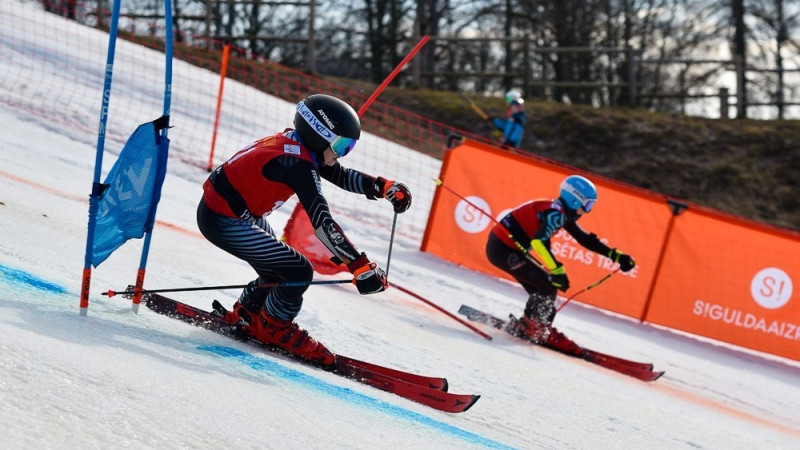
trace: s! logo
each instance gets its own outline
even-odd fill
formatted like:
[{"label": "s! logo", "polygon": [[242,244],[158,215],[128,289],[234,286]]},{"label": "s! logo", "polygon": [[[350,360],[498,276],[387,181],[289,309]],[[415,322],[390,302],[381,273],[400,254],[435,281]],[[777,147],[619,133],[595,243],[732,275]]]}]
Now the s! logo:
[{"label": "s! logo", "polygon": [[755,276],[751,282],[751,294],[755,301],[761,306],[767,309],[777,309],[787,304],[791,297],[793,292],[793,284],[791,279],[786,272],[778,268],[770,267],[761,270]]},{"label": "s! logo", "polygon": [[[458,226],[464,231],[471,234],[479,233],[485,229],[490,224],[490,217],[487,217],[481,210],[486,211],[489,215],[491,212],[488,203],[482,198],[475,196],[471,196],[467,198],[474,206],[463,200],[458,203],[455,209],[455,219]],[[476,205],[480,210],[475,207]]]}]

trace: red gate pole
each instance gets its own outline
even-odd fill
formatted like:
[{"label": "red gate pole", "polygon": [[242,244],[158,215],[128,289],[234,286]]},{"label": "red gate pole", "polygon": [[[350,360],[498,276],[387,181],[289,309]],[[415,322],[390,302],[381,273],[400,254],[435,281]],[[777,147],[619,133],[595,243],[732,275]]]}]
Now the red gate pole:
[{"label": "red gate pole", "polygon": [[215,143],[216,141],[218,124],[221,110],[221,105],[224,87],[224,82],[227,70],[230,48],[230,44],[226,43],[224,47],[220,75],[220,79],[215,118],[213,129],[212,139],[209,160],[208,159],[207,171],[211,171],[213,167],[213,160],[215,149]]},{"label": "red gate pole", "polygon": [[373,93],[361,107],[358,111],[358,116],[361,118],[366,111],[377,98],[380,94],[391,82],[402,69],[419,51],[429,40],[429,36],[425,35],[420,41],[409,53],[395,68],[390,74]]}]

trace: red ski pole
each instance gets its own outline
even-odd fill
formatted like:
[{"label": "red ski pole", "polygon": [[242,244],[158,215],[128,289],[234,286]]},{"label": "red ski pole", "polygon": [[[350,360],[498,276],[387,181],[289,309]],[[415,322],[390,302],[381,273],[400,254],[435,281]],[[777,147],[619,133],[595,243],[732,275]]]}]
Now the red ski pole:
[{"label": "red ski pole", "polygon": [[488,340],[492,340],[491,336],[483,332],[474,326],[432,302],[417,294],[407,289],[395,284],[391,284],[392,287],[397,289],[429,305],[465,326],[467,327],[484,338]]}]

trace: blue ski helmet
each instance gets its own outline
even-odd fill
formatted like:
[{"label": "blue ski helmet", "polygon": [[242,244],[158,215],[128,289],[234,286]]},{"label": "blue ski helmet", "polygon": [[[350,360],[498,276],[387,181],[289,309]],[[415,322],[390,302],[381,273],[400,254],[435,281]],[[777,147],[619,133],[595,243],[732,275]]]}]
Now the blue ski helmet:
[{"label": "blue ski helmet", "polygon": [[574,211],[583,208],[585,212],[590,212],[598,197],[595,185],[585,177],[577,175],[568,176],[561,184],[559,196],[565,206]]}]

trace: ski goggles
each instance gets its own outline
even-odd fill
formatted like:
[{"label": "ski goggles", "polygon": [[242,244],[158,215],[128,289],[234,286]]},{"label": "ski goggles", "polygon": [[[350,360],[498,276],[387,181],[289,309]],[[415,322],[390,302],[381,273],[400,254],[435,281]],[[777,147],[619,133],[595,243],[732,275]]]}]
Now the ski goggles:
[{"label": "ski goggles", "polygon": [[349,138],[341,136],[336,136],[334,140],[330,142],[330,146],[333,151],[338,157],[342,157],[349,153],[354,147],[358,139]]},{"label": "ski goggles", "polygon": [[332,150],[338,157],[342,157],[352,151],[358,139],[339,136],[327,127],[324,123],[320,121],[306,105],[304,101],[300,101],[296,106],[296,110],[311,127],[324,139],[329,143]]},{"label": "ski goggles", "polygon": [[590,199],[583,204],[582,208],[583,208],[586,213],[590,212],[596,202],[596,200],[594,199]]}]

